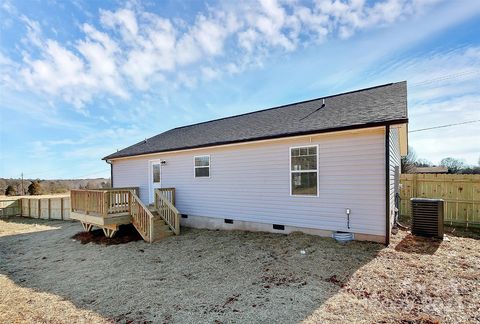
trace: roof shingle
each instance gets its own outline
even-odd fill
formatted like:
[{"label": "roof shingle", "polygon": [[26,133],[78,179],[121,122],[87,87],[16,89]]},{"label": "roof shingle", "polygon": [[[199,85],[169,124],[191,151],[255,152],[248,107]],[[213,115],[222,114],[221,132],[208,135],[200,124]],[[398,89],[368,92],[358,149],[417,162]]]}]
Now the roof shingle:
[{"label": "roof shingle", "polygon": [[316,99],[219,119],[181,127],[175,128],[123,149],[105,157],[105,160],[145,154],[180,150],[224,144],[323,132],[345,129],[366,127],[381,124],[399,122],[407,122],[407,83],[403,81]]}]

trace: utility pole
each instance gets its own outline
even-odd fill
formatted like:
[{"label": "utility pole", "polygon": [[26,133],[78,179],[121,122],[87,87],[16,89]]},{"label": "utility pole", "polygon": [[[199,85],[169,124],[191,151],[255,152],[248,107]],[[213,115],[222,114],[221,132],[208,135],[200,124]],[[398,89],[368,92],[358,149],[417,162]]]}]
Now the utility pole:
[{"label": "utility pole", "polygon": [[22,195],[25,195],[24,186],[23,171],[21,174],[22,183],[21,181],[22,191]]}]

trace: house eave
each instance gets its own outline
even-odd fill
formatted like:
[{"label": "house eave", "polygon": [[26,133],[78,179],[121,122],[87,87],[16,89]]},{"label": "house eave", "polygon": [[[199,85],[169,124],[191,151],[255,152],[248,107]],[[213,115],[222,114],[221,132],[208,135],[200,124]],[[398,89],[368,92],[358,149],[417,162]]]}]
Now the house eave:
[{"label": "house eave", "polygon": [[229,141],[221,141],[200,145],[183,147],[172,149],[160,150],[156,150],[134,154],[129,154],[113,156],[111,155],[102,158],[102,160],[113,160],[123,158],[139,157],[141,156],[148,155],[171,152],[176,152],[211,147],[243,143],[249,143],[253,142],[278,139],[301,136],[306,136],[310,135],[344,131],[379,127],[383,127],[388,125],[407,124],[408,122],[408,118],[403,118],[394,120],[354,125],[317,130],[301,132],[294,132],[275,135]]}]

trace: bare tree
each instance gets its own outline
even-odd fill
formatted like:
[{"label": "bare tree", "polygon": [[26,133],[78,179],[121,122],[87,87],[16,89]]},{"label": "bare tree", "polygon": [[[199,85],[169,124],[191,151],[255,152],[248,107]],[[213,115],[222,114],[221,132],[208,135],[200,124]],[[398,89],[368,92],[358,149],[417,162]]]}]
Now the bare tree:
[{"label": "bare tree", "polygon": [[408,152],[407,156],[401,158],[401,167],[402,173],[410,173],[414,172],[415,168],[416,168],[417,156],[413,148],[409,146],[408,148]]},{"label": "bare tree", "polygon": [[430,167],[435,165],[430,161],[426,159],[418,159],[415,163],[416,166],[419,167]]},{"label": "bare tree", "polygon": [[461,170],[465,168],[466,168],[466,166],[464,162],[458,159],[452,158],[453,157],[448,157],[441,160],[440,165],[448,168],[448,172],[451,173],[460,173]]}]

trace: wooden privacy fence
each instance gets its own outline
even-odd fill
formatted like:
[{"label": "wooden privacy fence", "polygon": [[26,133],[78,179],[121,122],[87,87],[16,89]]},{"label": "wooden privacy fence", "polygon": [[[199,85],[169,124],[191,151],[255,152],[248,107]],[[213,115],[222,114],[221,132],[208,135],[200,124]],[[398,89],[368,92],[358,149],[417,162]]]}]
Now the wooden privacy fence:
[{"label": "wooden privacy fence", "polygon": [[21,215],[21,203],[19,199],[10,199],[6,200],[0,200],[0,217],[3,216],[8,216]]},{"label": "wooden privacy fence", "polygon": [[401,201],[400,206],[400,215],[407,216],[411,216],[411,209],[410,198],[439,198],[445,201],[444,219],[445,223],[455,224],[469,226],[473,225],[480,226],[480,175],[437,174],[402,174],[400,178],[401,185],[400,194]]},{"label": "wooden privacy fence", "polygon": [[6,200],[0,200],[0,216],[20,216],[45,219],[55,219],[64,220],[70,219],[70,196],[65,196],[44,198],[40,197],[17,198]]}]

